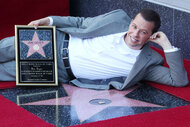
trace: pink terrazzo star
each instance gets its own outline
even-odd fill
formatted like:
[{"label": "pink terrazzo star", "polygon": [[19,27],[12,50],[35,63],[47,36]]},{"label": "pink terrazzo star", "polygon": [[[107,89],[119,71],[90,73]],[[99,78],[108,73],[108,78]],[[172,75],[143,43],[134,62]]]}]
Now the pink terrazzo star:
[{"label": "pink terrazzo star", "polygon": [[[81,122],[87,119],[106,108],[110,106],[117,106],[136,107],[162,107],[164,106],[149,103],[125,97],[125,95],[131,92],[137,88],[138,87],[134,87],[128,90],[123,91],[111,90],[104,90],[100,91],[88,89],[79,88],[77,87],[65,84],[63,84],[63,86],[65,89],[68,95],[67,97],[64,97],[47,100],[35,102],[24,104],[22,105],[70,105],[75,106],[78,117],[79,118]],[[93,100],[101,100],[97,103],[99,103],[99,105],[89,103]],[[104,101],[100,101],[102,100],[110,100],[111,103],[106,104]]]},{"label": "pink terrazzo star", "polygon": [[36,32],[35,32],[32,40],[30,41],[21,41],[28,46],[29,46],[29,50],[27,54],[27,57],[29,57],[36,52],[43,56],[44,57],[46,57],[43,49],[44,46],[50,42],[48,41],[40,41],[38,36]]}]

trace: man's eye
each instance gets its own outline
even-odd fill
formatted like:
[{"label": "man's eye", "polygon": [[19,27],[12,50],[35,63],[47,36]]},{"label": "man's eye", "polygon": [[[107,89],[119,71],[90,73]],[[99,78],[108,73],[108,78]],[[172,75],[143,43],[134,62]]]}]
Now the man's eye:
[{"label": "man's eye", "polygon": [[135,29],[138,28],[134,25],[131,26]]},{"label": "man's eye", "polygon": [[144,31],[142,33],[145,35],[148,33]]}]

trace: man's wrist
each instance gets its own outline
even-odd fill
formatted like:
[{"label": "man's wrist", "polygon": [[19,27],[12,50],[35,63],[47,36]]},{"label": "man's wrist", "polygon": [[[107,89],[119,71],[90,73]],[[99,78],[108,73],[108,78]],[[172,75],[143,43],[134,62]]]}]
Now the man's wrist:
[{"label": "man's wrist", "polygon": [[172,46],[172,48],[170,49],[164,50],[165,53],[174,52],[178,51],[179,49],[179,48]]},{"label": "man's wrist", "polygon": [[163,43],[160,43],[160,45],[163,49],[164,50],[168,50],[173,49],[173,47],[169,41],[163,41]]},{"label": "man's wrist", "polygon": [[48,17],[50,22],[49,21],[49,26],[52,26],[53,24],[53,18],[52,17]]}]

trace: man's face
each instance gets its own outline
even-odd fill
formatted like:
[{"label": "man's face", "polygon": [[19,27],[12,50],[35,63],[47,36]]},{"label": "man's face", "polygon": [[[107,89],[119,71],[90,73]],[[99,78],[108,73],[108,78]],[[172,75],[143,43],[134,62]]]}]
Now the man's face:
[{"label": "man's face", "polygon": [[130,48],[137,50],[141,49],[143,46],[148,40],[152,34],[152,30],[154,27],[154,22],[149,22],[144,19],[141,15],[142,14],[138,14],[131,22],[129,26],[129,29],[127,35],[125,37],[125,42],[128,46]]}]

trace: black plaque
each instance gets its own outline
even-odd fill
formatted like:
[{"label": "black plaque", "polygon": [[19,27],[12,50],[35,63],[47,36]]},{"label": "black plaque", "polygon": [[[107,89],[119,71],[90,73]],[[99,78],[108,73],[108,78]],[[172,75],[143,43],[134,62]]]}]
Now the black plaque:
[{"label": "black plaque", "polygon": [[55,26],[39,26],[37,30],[32,26],[24,26],[16,25],[15,28],[15,39],[16,59],[16,84],[19,85],[29,86],[33,85],[48,86],[56,86],[58,85],[57,66],[56,46],[55,31]]}]

